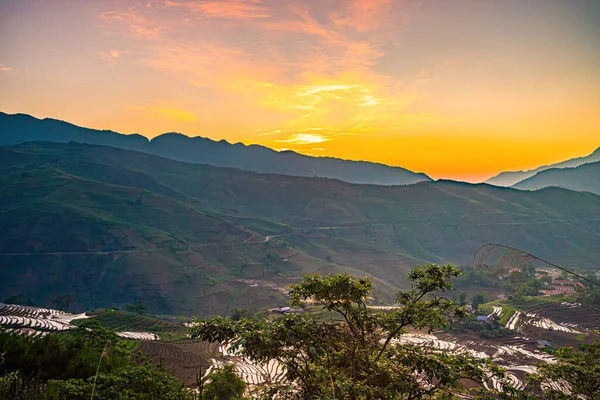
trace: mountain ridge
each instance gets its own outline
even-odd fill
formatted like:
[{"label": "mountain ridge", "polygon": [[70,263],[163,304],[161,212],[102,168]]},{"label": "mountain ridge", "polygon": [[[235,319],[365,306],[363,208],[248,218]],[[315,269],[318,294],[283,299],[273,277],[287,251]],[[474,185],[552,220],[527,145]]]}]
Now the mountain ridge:
[{"label": "mountain ridge", "polygon": [[528,178],[521,181],[510,187],[523,190],[539,190],[546,187],[555,186],[576,191],[588,191],[596,194],[600,194],[600,161],[598,162],[592,162],[583,164],[576,167],[556,168],[551,168],[543,170]]},{"label": "mountain ridge", "polygon": [[0,149],[0,222],[4,235],[0,239],[0,294],[6,296],[23,294],[43,304],[61,293],[73,293],[84,308],[106,307],[116,303],[144,301],[158,311],[183,315],[225,313],[231,307],[248,306],[270,308],[282,301],[282,288],[306,273],[347,272],[356,276],[372,276],[382,290],[377,298],[392,301],[392,293],[407,285],[405,274],[420,263],[470,264],[477,248],[488,243],[504,243],[563,264],[589,268],[595,267],[600,256],[600,218],[589,217],[600,214],[600,196],[551,187],[531,192],[511,188],[452,181],[426,182],[403,186],[357,185],[334,179],[269,174],[177,161],[147,153],[106,146],[71,143],[30,142]]},{"label": "mountain ridge", "polygon": [[587,156],[578,157],[566,160],[553,164],[537,167],[537,168],[525,171],[505,171],[485,181],[485,183],[497,186],[513,186],[524,180],[529,178],[540,172],[548,169],[571,168],[592,162],[600,161],[600,147],[599,147]]},{"label": "mountain ridge", "polygon": [[261,145],[237,143],[231,143],[223,139],[216,141],[202,136],[190,137],[181,133],[169,132],[150,139],[136,133],[130,134],[123,134],[110,130],[99,130],[82,127],[63,121],[51,118],[39,119],[27,114],[8,114],[0,112],[0,145],[12,145],[25,142],[36,141],[66,142],[73,141],[92,144],[106,145],[158,155],[180,161],[236,168],[265,173],[278,173],[294,176],[320,176],[339,179],[347,182],[388,185],[402,185],[431,180],[426,174],[376,162],[346,160],[333,157],[314,157],[290,151],[279,152]]}]

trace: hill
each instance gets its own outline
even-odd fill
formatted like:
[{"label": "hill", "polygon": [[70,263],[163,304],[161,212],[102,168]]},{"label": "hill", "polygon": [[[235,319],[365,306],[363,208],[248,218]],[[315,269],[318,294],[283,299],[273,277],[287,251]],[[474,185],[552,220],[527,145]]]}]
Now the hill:
[{"label": "hill", "polygon": [[593,193],[600,194],[600,162],[584,164],[573,168],[555,168],[549,169],[539,172],[533,176],[522,181],[512,186],[514,188],[528,190],[535,190],[551,186],[556,186],[577,191],[588,191]]},{"label": "hill", "polygon": [[140,300],[150,304],[154,311],[181,315],[225,313],[232,307],[270,308],[279,305],[284,297],[282,288],[306,273],[344,272],[374,277],[380,290],[378,297],[386,303],[393,292],[406,285],[405,272],[422,262],[469,264],[477,247],[492,242],[512,245],[558,262],[583,267],[595,267],[600,256],[600,217],[600,196],[555,188],[529,192],[491,186],[442,181],[403,186],[356,185],[337,180],[256,173],[234,169],[180,162],[139,152],[95,145],[38,142],[0,148],[0,229],[0,294],[5,297],[23,294],[46,306],[55,296],[65,293],[74,294],[76,306],[87,309]]},{"label": "hill", "polygon": [[41,120],[25,114],[17,114],[11,115],[0,112],[0,145],[12,145],[32,141],[66,142],[73,141],[92,144],[106,145],[148,153],[186,162],[238,168],[255,172],[284,174],[294,176],[318,176],[339,179],[347,182],[389,185],[402,185],[431,180],[427,175],[413,172],[403,168],[368,162],[343,160],[329,157],[312,157],[296,153],[292,151],[278,152],[264,146],[254,145],[247,146],[241,143],[231,144],[224,140],[216,141],[201,137],[190,137],[177,133],[166,133],[150,140],[138,134],[126,135],[112,131],[87,129],[65,122],[48,118]]},{"label": "hill", "polygon": [[600,161],[600,148],[599,148],[589,155],[584,157],[575,158],[558,163],[541,167],[527,171],[519,171],[503,172],[485,182],[496,186],[503,186],[507,187],[515,185],[520,182],[533,176],[542,171],[550,169],[567,168],[573,168],[587,163],[591,163]]}]

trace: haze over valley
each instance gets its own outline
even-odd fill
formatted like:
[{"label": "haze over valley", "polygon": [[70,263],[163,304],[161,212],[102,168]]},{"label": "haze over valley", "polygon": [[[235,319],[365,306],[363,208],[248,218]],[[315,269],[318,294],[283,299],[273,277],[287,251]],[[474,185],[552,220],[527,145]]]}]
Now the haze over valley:
[{"label": "haze over valley", "polygon": [[21,0],[0,2],[0,400],[398,400],[600,400],[600,1],[579,0],[508,1],[472,0]]}]

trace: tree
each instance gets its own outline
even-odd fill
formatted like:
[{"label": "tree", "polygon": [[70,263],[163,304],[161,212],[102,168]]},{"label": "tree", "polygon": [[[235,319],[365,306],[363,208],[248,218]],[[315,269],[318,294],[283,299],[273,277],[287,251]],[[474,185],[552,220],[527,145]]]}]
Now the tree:
[{"label": "tree", "polygon": [[511,284],[515,286],[525,282],[526,278],[524,274],[520,271],[513,271],[508,275],[508,279]]},{"label": "tree", "polygon": [[[557,358],[556,363],[548,363],[538,364],[538,369],[537,374],[528,376],[532,382],[541,383],[546,398],[552,400],[600,400],[600,339],[593,344],[582,344],[577,350],[571,347],[563,348],[551,352]],[[551,383],[560,382],[561,387],[566,387],[568,393],[557,390],[556,386]]]},{"label": "tree", "polygon": [[226,365],[206,377],[209,382],[204,385],[202,400],[238,400],[242,399],[247,386],[244,380],[236,374],[234,365]]},{"label": "tree", "polygon": [[466,292],[462,292],[459,297],[459,304],[460,306],[464,306],[466,303],[467,298],[468,294]]},{"label": "tree", "polygon": [[374,292],[372,279],[351,277],[345,274],[305,276],[300,283],[290,286],[291,307],[297,307],[309,301],[315,301],[336,318],[329,318],[309,313],[291,314],[272,321],[252,321],[245,319],[238,321],[220,317],[200,320],[196,319],[191,331],[192,337],[222,344],[263,367],[274,360],[285,368],[285,379],[280,382],[268,382],[256,390],[258,398],[315,399],[418,399],[449,398],[455,393],[463,391],[461,378],[468,378],[481,382],[496,376],[508,388],[502,371],[491,361],[475,358],[468,354],[442,353],[426,348],[400,343],[399,338],[408,328],[432,330],[436,327],[448,326],[450,318],[465,317],[465,309],[436,294],[453,288],[451,279],[461,272],[450,266],[427,265],[413,270],[407,276],[413,288],[398,293],[395,301],[401,306],[393,311],[373,311],[367,307],[366,301]]},{"label": "tree", "polygon": [[56,308],[63,311],[68,311],[69,307],[71,304],[73,300],[73,296],[70,294],[65,294],[57,296],[53,301],[52,301]]},{"label": "tree", "polygon": [[484,297],[482,294],[475,294],[472,298],[472,305],[473,309],[477,310],[479,305],[485,302]]},{"label": "tree", "polygon": [[26,306],[35,306],[35,303],[29,298],[23,295],[16,295],[8,297],[4,301],[4,303],[11,304],[21,305]]},{"label": "tree", "polygon": [[124,307],[126,311],[141,315],[148,315],[150,310],[148,309],[150,309],[148,305],[140,301],[138,301],[138,302],[134,304],[126,303]]}]

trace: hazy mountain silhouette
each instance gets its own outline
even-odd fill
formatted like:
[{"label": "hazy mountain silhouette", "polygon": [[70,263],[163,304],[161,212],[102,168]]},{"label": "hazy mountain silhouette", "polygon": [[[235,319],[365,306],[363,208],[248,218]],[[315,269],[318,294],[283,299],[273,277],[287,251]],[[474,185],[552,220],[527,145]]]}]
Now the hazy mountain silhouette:
[{"label": "hazy mountain silhouette", "polygon": [[573,168],[555,168],[549,169],[539,172],[533,176],[522,181],[512,186],[513,188],[529,190],[535,190],[551,186],[556,186],[577,191],[587,191],[600,194],[600,162],[595,162],[581,165]]},{"label": "hazy mountain silhouette", "polygon": [[503,172],[496,176],[484,182],[490,184],[497,186],[512,186],[524,180],[533,176],[539,172],[553,168],[573,168],[588,163],[600,161],[600,148],[599,148],[588,156],[575,158],[551,165],[543,166],[527,171],[515,171]]},{"label": "hazy mountain silhouette", "polygon": [[73,293],[86,309],[140,300],[157,310],[180,315],[225,313],[231,307],[264,307],[284,299],[282,294],[265,286],[253,287],[240,285],[241,280],[258,279],[283,286],[306,273],[348,272],[357,276],[371,276],[382,283],[383,298],[391,302],[398,287],[407,287],[406,272],[423,262],[470,264],[477,248],[486,243],[505,243],[562,264],[594,269],[600,256],[600,196],[553,187],[534,191],[448,181],[425,182],[403,186],[356,185],[338,180],[256,173],[237,169],[181,162],[140,152],[112,147],[71,143],[30,142],[16,146],[0,148],[0,224],[3,234],[0,240],[0,296],[22,294],[43,305],[60,293]]},{"label": "hazy mountain silhouette", "polygon": [[390,185],[403,185],[432,180],[427,175],[410,171],[404,168],[369,162],[344,160],[330,157],[314,157],[303,155],[290,151],[278,152],[266,147],[257,145],[232,144],[224,140],[216,141],[201,137],[192,138],[179,133],[166,133],[150,140],[139,134],[127,135],[108,130],[97,130],[80,127],[66,122],[48,118],[40,119],[24,114],[11,115],[0,112],[0,145],[12,145],[32,141],[67,142],[72,141],[91,144],[107,145],[120,148],[140,151],[181,161],[227,167],[231,167],[263,173],[276,173],[295,176],[315,176],[339,179],[351,183],[360,183]]}]

